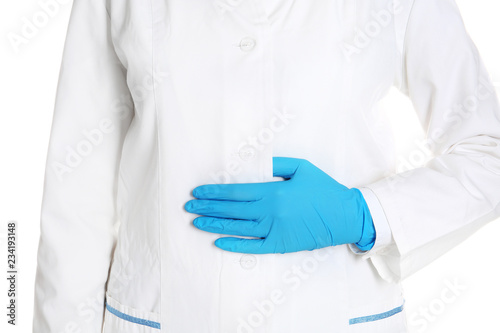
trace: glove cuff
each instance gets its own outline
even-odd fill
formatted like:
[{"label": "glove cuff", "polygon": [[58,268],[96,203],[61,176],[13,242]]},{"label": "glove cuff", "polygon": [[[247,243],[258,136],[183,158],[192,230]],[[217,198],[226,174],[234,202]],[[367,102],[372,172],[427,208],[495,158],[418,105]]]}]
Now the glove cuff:
[{"label": "glove cuff", "polygon": [[362,229],[362,234],[360,240],[355,244],[360,250],[365,251],[369,251],[374,246],[376,238],[376,234],[374,225],[372,217],[367,204],[361,192],[357,189],[354,190],[359,194],[360,202],[360,206],[362,217],[363,222]]}]

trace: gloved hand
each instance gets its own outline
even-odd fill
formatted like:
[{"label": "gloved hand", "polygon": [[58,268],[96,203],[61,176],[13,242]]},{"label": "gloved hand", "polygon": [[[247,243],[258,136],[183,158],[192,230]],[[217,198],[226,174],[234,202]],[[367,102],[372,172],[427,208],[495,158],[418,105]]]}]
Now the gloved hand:
[{"label": "gloved hand", "polygon": [[269,253],[284,253],[316,249],[343,244],[354,243],[362,250],[370,250],[375,240],[375,232],[370,212],[360,191],[355,188],[349,189],[336,181],[307,160],[291,158],[275,157],[273,161],[273,174],[286,180],[260,183],[203,185],[193,189],[193,196],[198,200],[189,200],[184,207],[189,212],[202,215],[192,221],[197,228],[208,232],[231,235],[257,237],[253,239],[230,237],[218,238],[214,245],[224,250],[235,252],[260,254]]}]

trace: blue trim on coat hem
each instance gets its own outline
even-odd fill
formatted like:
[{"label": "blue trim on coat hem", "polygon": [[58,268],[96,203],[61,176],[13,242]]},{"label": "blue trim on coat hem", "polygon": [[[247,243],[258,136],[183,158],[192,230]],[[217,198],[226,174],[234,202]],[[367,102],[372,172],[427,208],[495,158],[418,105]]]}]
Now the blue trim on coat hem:
[{"label": "blue trim on coat hem", "polygon": [[135,317],[124,313],[112,307],[107,303],[106,304],[106,308],[109,312],[122,319],[131,322],[147,326],[158,329],[160,329],[160,323],[153,321],[148,320]]},{"label": "blue trim on coat hem", "polygon": [[389,311],[378,314],[367,316],[349,319],[349,324],[350,325],[369,322],[375,321],[387,318],[397,314],[403,311],[403,308],[404,304],[400,306],[393,309]]}]

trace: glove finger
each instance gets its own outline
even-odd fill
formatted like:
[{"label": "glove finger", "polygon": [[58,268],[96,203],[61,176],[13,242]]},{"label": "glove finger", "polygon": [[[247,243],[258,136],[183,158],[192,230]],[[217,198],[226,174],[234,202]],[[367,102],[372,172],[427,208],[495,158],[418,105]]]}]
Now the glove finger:
[{"label": "glove finger", "polygon": [[244,183],[242,184],[217,184],[213,185],[211,184],[198,186],[193,191],[193,196],[199,199],[226,200],[233,201],[253,201],[261,199],[267,188],[268,184],[266,183]]},{"label": "glove finger", "polygon": [[293,178],[300,164],[304,162],[304,160],[295,158],[283,157],[273,157],[273,176],[278,177],[289,178]]},{"label": "glove finger", "polygon": [[226,219],[207,217],[198,217],[192,222],[196,227],[201,230],[214,233],[232,235],[238,236],[259,237],[265,237],[268,233],[264,227],[261,223],[255,221],[243,220]]},{"label": "glove finger", "polygon": [[190,200],[185,204],[185,208],[188,212],[196,214],[219,218],[223,218],[245,220],[257,220],[262,213],[257,206],[258,201],[238,202],[240,201],[230,201],[208,200],[199,199],[197,200]]},{"label": "glove finger", "polygon": [[215,245],[221,249],[226,251],[244,253],[259,254],[272,253],[265,247],[265,239],[246,239],[231,237],[224,237],[216,240]]}]

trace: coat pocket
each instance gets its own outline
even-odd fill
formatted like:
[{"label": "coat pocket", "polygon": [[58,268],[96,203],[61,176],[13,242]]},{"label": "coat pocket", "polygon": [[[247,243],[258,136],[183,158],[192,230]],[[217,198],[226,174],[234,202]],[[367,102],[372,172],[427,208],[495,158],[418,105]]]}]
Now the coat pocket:
[{"label": "coat pocket", "polygon": [[136,309],[122,304],[112,297],[106,291],[106,305],[104,321],[103,333],[114,333],[118,332],[123,333],[159,333],[161,328],[160,321],[160,314]]},{"label": "coat pocket", "polygon": [[358,313],[356,316],[352,316],[349,321],[349,332],[352,333],[368,333],[366,332],[375,333],[403,333],[407,332],[406,317],[404,309],[404,302],[400,305],[374,309],[370,311],[362,313]]}]

